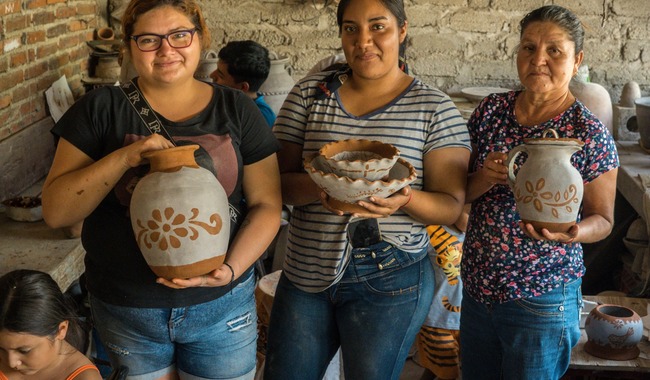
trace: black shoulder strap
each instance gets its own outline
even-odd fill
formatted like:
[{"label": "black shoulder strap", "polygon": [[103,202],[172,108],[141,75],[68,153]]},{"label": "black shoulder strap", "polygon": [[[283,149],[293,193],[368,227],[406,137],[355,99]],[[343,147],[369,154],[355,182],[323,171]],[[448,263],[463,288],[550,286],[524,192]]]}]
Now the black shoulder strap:
[{"label": "black shoulder strap", "polygon": [[175,146],[177,145],[171,136],[164,127],[162,123],[151,109],[148,103],[136,85],[131,81],[130,81],[119,86],[122,91],[135,111],[152,134],[154,133],[161,134],[171,142]]}]

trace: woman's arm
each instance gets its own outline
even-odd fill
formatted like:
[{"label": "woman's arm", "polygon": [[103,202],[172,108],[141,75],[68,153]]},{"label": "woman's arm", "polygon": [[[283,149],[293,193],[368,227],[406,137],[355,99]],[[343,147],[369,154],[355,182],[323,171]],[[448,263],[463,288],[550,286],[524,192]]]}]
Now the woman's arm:
[{"label": "woman's arm", "polygon": [[273,154],[265,159],[244,167],[243,189],[248,209],[247,215],[235,237],[229,247],[226,262],[231,265],[235,273],[235,279],[239,276],[259,258],[268,247],[276,235],[280,227],[282,204],[280,189],[280,177],[278,167],[277,156]]},{"label": "woman's arm", "polygon": [[43,216],[47,224],[53,228],[71,226],[81,221],[90,214],[111,190],[126,171],[143,163],[141,154],[148,151],[172,147],[171,143],[159,135],[153,135],[110,153],[96,162],[79,149],[63,138],[59,140],[53,163],[44,184],[42,194]]},{"label": "woman's arm", "polygon": [[435,224],[440,225],[452,225],[459,217],[465,203],[468,163],[471,152],[465,148],[457,147],[455,148],[446,148],[433,150],[424,156],[424,183],[423,190],[419,191],[411,189],[412,193],[410,200],[402,209],[415,219],[427,225]]},{"label": "woman's arm", "polygon": [[468,163],[470,152],[467,148],[454,147],[433,150],[424,156],[424,181],[423,190],[413,190],[410,186],[403,189],[387,198],[370,198],[372,202],[359,202],[359,204],[369,210],[369,214],[355,214],[360,217],[386,217],[391,215],[400,208],[415,219],[427,225],[452,225],[458,218],[465,203],[465,193]]},{"label": "woman's arm", "polygon": [[[499,152],[491,152],[488,155],[482,167],[468,175],[466,197],[466,202],[471,203],[488,191],[496,184],[507,185],[507,176],[508,170],[504,163],[507,159],[507,154]],[[478,154],[476,146],[472,145],[472,153],[470,157],[470,168],[474,167],[475,161]]]},{"label": "woman's arm", "polygon": [[281,175],[282,199],[284,204],[295,206],[302,206],[319,200],[319,196],[322,191],[313,181],[306,172],[303,167],[303,161],[302,157],[303,147],[299,144],[282,141],[282,148],[278,154],[278,159]]}]

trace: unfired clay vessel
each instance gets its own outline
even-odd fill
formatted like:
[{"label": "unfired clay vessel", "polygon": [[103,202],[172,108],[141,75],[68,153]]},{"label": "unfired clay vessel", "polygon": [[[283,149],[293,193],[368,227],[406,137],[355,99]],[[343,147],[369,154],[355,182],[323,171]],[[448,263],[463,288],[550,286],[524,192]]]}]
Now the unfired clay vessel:
[{"label": "unfired clay vessel", "polygon": [[200,146],[190,145],[149,152],[142,155],[150,160],[151,170],[135,187],[130,204],[131,221],[136,240],[145,259],[155,274],[166,279],[192,277],[205,274],[221,266],[228,248],[230,227],[229,208],[228,199],[225,191],[214,175],[208,170],[197,165],[193,152]]},{"label": "unfired clay vessel", "polygon": [[[559,138],[554,129],[547,129],[544,133],[542,138],[530,139],[525,139],[524,144],[516,147],[509,153],[506,163],[508,169],[509,183],[512,189],[520,216],[522,221],[532,224],[537,231],[545,228],[552,232],[567,232],[576,221],[583,195],[583,183],[581,175],[571,163],[571,155],[580,150],[584,143],[577,139],[567,138]],[[514,171],[516,158],[523,152],[529,155],[516,175]],[[550,133],[555,137],[545,137]]]},{"label": "unfired clay vessel", "polygon": [[360,178],[364,178],[370,181],[379,180],[388,176],[389,172],[398,159],[400,153],[398,149],[392,145],[378,141],[374,141],[362,139],[346,139],[325,144],[318,152],[324,157],[325,164],[334,173],[340,176],[346,176],[355,179]]},{"label": "unfired clay vessel", "polygon": [[353,212],[368,212],[364,208],[354,203],[361,200],[368,200],[369,197],[386,198],[414,181],[417,177],[414,167],[404,159],[399,158],[389,173],[387,180],[381,180],[369,181],[363,178],[357,179],[353,179],[343,176],[339,176],[334,173],[325,165],[323,156],[316,155],[305,161],[305,169],[315,183],[331,197],[329,204],[342,211]]}]

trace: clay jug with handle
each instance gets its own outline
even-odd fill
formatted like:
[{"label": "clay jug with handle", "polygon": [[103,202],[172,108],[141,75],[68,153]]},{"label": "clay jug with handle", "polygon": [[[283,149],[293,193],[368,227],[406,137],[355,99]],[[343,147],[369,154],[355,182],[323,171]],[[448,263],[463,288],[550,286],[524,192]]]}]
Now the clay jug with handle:
[{"label": "clay jug with handle", "polygon": [[264,96],[265,100],[275,113],[278,114],[287,96],[294,86],[294,81],[292,77],[292,68],[289,64],[289,57],[282,56],[281,58],[276,52],[270,52],[269,57],[271,60],[271,65],[269,75],[258,91],[260,93]]},{"label": "clay jug with handle", "polygon": [[150,172],[138,182],[133,192],[130,205],[131,223],[139,247],[146,261],[155,274],[164,278],[187,278],[206,274],[222,265],[228,248],[230,229],[229,206],[227,194],[215,176],[210,171],[199,166],[194,159],[194,151],[198,149],[199,145],[187,145],[143,153],[143,157],[149,159],[151,167]]},{"label": "clay jug with handle", "polygon": [[[543,132],[542,138],[524,139],[524,144],[516,147],[509,152],[506,162],[509,184],[513,192],[519,214],[522,221],[533,225],[536,231],[546,228],[551,232],[566,232],[575,224],[583,196],[583,181],[579,172],[571,163],[571,155],[580,150],[584,143],[577,139],[569,138],[559,138],[556,131],[552,129],[548,129]],[[515,160],[522,153],[526,153],[528,157],[515,175]],[[554,137],[547,137],[550,133]]]},{"label": "clay jug with handle", "polygon": [[217,69],[218,57],[218,53],[212,50],[208,50],[205,54],[201,59],[197,68],[194,75],[195,78],[206,82],[213,82],[211,77],[211,73]]}]

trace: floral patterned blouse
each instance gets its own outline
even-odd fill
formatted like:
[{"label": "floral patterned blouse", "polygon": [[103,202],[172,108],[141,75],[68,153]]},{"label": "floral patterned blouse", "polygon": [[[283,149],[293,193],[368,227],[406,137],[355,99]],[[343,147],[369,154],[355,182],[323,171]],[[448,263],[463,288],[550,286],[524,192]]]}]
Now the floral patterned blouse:
[{"label": "floral patterned blouse", "polygon": [[[517,225],[520,219],[510,186],[496,185],[472,203],[468,229],[463,247],[464,253],[461,268],[464,286],[469,295],[481,303],[491,304],[538,296],[568,282],[578,279],[584,274],[583,252],[580,243],[568,244],[535,240],[527,237]],[[619,163],[615,142],[606,127],[578,100],[567,110],[549,121],[531,127],[518,124],[514,115],[515,100],[520,91],[512,91],[507,93],[493,94],[484,98],[467,122],[472,144],[476,147],[477,158],[471,171],[475,171],[482,167],[488,153],[492,151],[508,152],[528,138],[541,138],[545,129],[554,128],[560,137],[576,138],[586,143],[581,150],[573,154],[571,161],[581,174],[585,184],[592,181],[602,174],[618,167]],[[526,158],[520,154],[515,163],[520,167]]]}]

